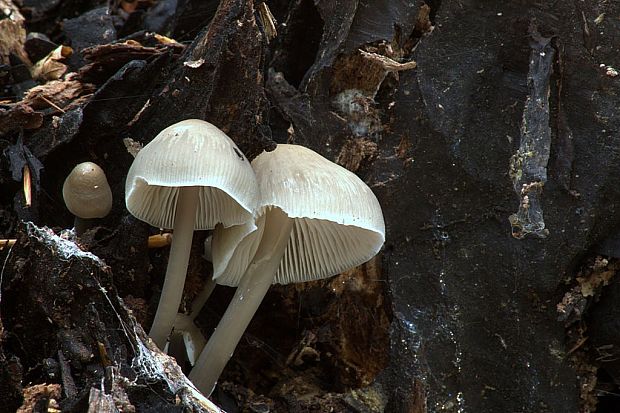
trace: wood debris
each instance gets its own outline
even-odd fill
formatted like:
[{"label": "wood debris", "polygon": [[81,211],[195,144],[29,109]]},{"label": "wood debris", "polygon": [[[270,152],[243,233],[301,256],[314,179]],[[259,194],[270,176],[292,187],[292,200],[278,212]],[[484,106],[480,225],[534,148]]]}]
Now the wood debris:
[{"label": "wood debris", "polygon": [[15,4],[9,0],[0,0],[0,63],[9,64],[9,54],[16,54],[23,63],[31,64],[24,49],[24,45],[26,40],[26,32],[24,24],[25,22],[24,18]]},{"label": "wood debris", "polygon": [[377,53],[369,52],[360,49],[359,51],[363,57],[379,64],[385,71],[390,72],[396,72],[405,70],[409,70],[413,69],[417,67],[417,63],[414,61],[410,61],[402,63],[398,62],[391,58]]},{"label": "wood debris", "polygon": [[30,89],[22,101],[22,103],[34,109],[40,110],[52,107],[60,112],[64,112],[69,106],[73,106],[84,102],[87,97],[95,91],[95,86],[91,84],[81,82],[72,75],[64,80],[54,80]]}]

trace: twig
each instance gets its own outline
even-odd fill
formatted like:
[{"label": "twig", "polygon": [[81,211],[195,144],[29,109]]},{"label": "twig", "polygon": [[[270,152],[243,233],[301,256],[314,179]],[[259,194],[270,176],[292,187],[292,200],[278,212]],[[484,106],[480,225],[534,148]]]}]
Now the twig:
[{"label": "twig", "polygon": [[23,189],[26,207],[30,207],[32,204],[32,182],[30,169],[28,165],[24,165],[23,170]]},{"label": "twig", "polygon": [[172,233],[164,233],[160,234],[149,236],[148,241],[148,248],[160,248],[168,246],[172,243],[172,237],[173,237]]},{"label": "twig", "polygon": [[42,95],[37,96],[47,103],[52,107],[57,110],[63,113],[66,113],[66,111],[48,99],[44,96]]},{"label": "twig", "polygon": [[582,338],[578,340],[578,341],[566,354],[567,356],[571,354],[581,347],[588,339],[590,337],[582,337]]},{"label": "twig", "polygon": [[7,247],[11,248],[16,243],[16,239],[0,239],[0,251]]}]

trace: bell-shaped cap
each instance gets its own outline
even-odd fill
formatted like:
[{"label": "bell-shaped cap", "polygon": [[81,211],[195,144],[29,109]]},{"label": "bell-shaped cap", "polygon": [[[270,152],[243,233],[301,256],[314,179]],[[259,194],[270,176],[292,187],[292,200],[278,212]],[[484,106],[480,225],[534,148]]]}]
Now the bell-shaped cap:
[{"label": "bell-shaped cap", "polygon": [[111,211],[113,196],[104,172],[98,165],[92,162],[83,162],[74,167],[65,180],[63,186],[63,197],[66,206],[72,214],[82,219],[103,218]]},{"label": "bell-shaped cap", "polygon": [[130,213],[139,219],[159,228],[172,228],[174,220],[179,187],[200,186],[199,204],[195,221],[195,229],[213,229],[217,223],[221,223],[226,227],[243,223],[250,219],[258,198],[258,189],[255,175],[249,162],[233,141],[227,135],[210,123],[195,119],[189,119],[174,124],[161,131],[153,140],[140,150],[129,170],[126,181],[126,206]]},{"label": "bell-shaped cap", "polygon": [[[275,277],[275,283],[284,284],[326,278],[363,263],[377,254],[385,241],[385,228],[382,210],[376,197],[369,187],[355,174],[323,157],[310,149],[296,145],[280,144],[273,152],[263,152],[252,163],[259,183],[261,198],[257,215],[262,216],[269,208],[278,207],[294,220],[294,226],[282,261]],[[239,265],[235,265],[230,272],[230,267],[215,279],[220,284],[237,285],[246,269]],[[241,256],[254,249],[257,241],[251,238],[254,232],[249,232],[242,242],[234,241],[230,245],[239,245],[229,261],[241,260]],[[218,234],[214,234],[213,245],[224,241],[227,236],[228,229]],[[257,221],[258,228],[263,224]]]}]

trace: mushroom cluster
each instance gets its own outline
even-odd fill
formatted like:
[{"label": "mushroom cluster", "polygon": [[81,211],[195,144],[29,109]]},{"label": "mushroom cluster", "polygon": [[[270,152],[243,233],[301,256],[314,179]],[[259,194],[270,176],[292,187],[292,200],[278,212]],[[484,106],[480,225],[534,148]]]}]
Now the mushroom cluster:
[{"label": "mushroom cluster", "polygon": [[[210,395],[222,371],[269,288],[273,283],[286,284],[326,278],[366,262],[379,252],[385,240],[385,228],[381,207],[369,187],[356,175],[305,147],[280,143],[274,151],[261,153],[251,164],[227,136],[213,125],[199,120],[187,120],[168,127],[140,151],[129,171],[126,186],[126,205],[133,215],[157,227],[173,228],[174,234],[162,293],[150,336],[163,349],[173,328],[187,332],[186,336],[199,336],[193,322],[216,283],[237,287],[234,297],[217,327],[202,350],[189,377],[206,396]],[[214,229],[210,249],[213,266],[213,277],[193,305],[190,316],[178,315],[194,229]],[[205,341],[197,337],[193,343]]]}]

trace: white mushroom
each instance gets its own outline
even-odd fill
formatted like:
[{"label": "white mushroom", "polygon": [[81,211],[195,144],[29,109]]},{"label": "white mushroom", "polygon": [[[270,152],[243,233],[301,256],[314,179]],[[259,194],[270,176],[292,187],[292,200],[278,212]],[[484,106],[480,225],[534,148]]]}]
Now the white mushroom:
[{"label": "white mushroom", "polygon": [[271,284],[275,282],[283,284],[326,278],[367,261],[379,251],[385,240],[385,228],[381,208],[375,196],[367,185],[353,173],[331,162],[307,148],[295,145],[280,145],[272,152],[264,152],[252,162],[260,187],[261,198],[255,230],[251,231],[251,224],[246,224],[244,230],[237,227],[215,230],[213,238],[213,255],[215,271],[214,278],[218,284],[239,285],[236,293],[218,326],[207,343],[189,377],[205,395],[209,395],[233,351]]},{"label": "white mushroom", "polygon": [[132,215],[154,226],[174,230],[167,270],[161,296],[155,318],[149,334],[159,348],[164,348],[175,319],[181,301],[194,229],[213,229],[219,222],[225,227],[242,224],[251,218],[258,196],[256,179],[249,162],[231,139],[215,126],[202,120],[191,119],[179,122],[163,130],[138,153],[128,173],[126,183],[126,207]]}]

